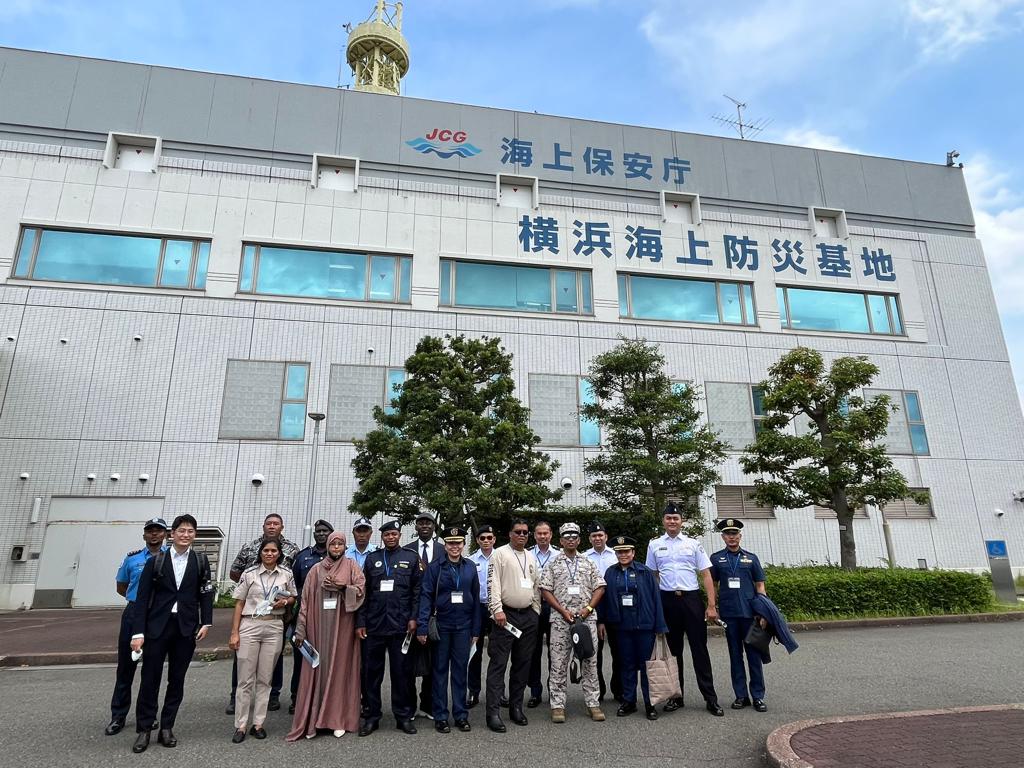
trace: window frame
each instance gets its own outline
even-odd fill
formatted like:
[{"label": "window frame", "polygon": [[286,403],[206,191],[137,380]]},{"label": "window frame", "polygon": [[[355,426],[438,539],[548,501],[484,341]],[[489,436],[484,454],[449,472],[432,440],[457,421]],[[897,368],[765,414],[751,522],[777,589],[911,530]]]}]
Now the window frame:
[{"label": "window frame", "polygon": [[[926,492],[930,495],[926,506],[928,511],[928,515],[909,514],[909,504],[912,503],[919,507],[912,499],[904,498],[892,501],[881,508],[883,519],[888,520],[932,520],[936,519],[933,503],[933,498],[930,488],[918,487],[909,489],[914,492]],[[890,512],[890,508],[897,504],[902,504],[902,513],[896,512]]]},{"label": "window frame", "polygon": [[[311,366],[310,362],[294,361],[283,362],[283,370],[281,392],[281,403],[278,424],[278,440],[293,442],[303,442],[305,438],[305,428],[309,394]],[[301,437],[283,437],[284,421],[284,414],[286,406],[299,404],[303,405],[302,433]],[[288,397],[288,388],[289,372],[292,367],[300,367],[305,369],[304,397],[300,400]]]},{"label": "window frame", "polygon": [[[145,233],[134,231],[119,231],[23,224],[20,230],[9,279],[78,285],[93,285],[120,288],[147,288],[182,291],[205,291],[207,273],[199,274],[199,265],[202,260],[208,269],[212,239],[185,235]],[[36,278],[35,274],[41,242],[45,232],[56,232],[103,237],[135,238],[142,240],[160,240],[159,249],[155,270],[156,280],[152,283],[121,283],[59,279],[52,277]],[[187,286],[166,285],[162,283],[168,241],[192,243]],[[28,266],[25,275],[19,275],[23,260],[22,251],[28,232],[34,232],[31,250],[27,257]],[[204,245],[207,251],[203,255]]]},{"label": "window frame", "polygon": [[[485,260],[450,258],[440,258],[439,265],[438,305],[441,309],[507,312],[532,316],[590,317],[594,317],[593,296],[593,270],[570,265],[560,265],[504,262]],[[549,274],[550,300],[551,310],[534,311],[505,307],[489,307],[480,305],[456,304],[455,299],[458,265],[464,264],[546,270]],[[557,310],[557,276],[558,272],[570,272],[576,275],[576,312]],[[585,279],[590,281],[590,305],[588,311],[584,311],[584,298],[588,293],[584,286]],[[448,275],[447,288],[442,284],[446,267]],[[442,298],[447,293],[448,303],[443,303]]]},{"label": "window frame", "polygon": [[[756,296],[753,283],[739,280],[729,280],[709,279],[680,275],[669,275],[622,271],[616,271],[617,299],[619,305],[619,319],[637,322],[650,322],[734,328],[759,328]],[[712,283],[715,287],[715,298],[719,322],[638,317],[633,316],[633,277],[647,278],[658,280],[694,283]],[[737,285],[741,317],[741,323],[731,323],[724,320],[722,285]],[[753,318],[748,318],[748,299]],[[623,292],[625,294],[626,308],[622,306]],[[623,278],[625,283],[624,290],[622,284]]]},{"label": "window frame", "polygon": [[719,501],[721,489],[739,489],[740,503],[740,514],[730,515],[744,520],[776,520],[775,508],[761,505],[749,498],[749,493],[754,490],[755,486],[718,483],[715,487],[715,508],[718,519],[723,519],[724,515],[722,513]]},{"label": "window frame", "polygon": [[[894,389],[867,387],[862,390],[862,395],[865,399],[892,392],[898,392],[900,396],[900,402],[895,404],[899,407],[903,415],[907,432],[907,438],[911,449],[907,452],[894,452],[886,446],[887,455],[916,457],[925,456],[931,456],[930,443],[927,432],[927,426],[919,390]],[[923,430],[927,450],[923,452],[917,452],[914,446],[913,429],[916,425]],[[910,419],[910,410],[907,400],[907,394],[914,396],[917,402],[917,409],[921,418],[917,420]]]},{"label": "window frame", "polygon": [[[411,305],[412,254],[391,252],[360,250],[343,250],[335,248],[260,242],[243,240],[235,295],[246,297],[277,297],[297,299],[316,302],[367,303],[378,305]],[[364,293],[362,298],[341,298],[329,296],[262,292],[257,290],[262,247],[284,250],[344,254],[363,257],[365,261],[364,268]],[[395,258],[394,283],[394,300],[383,300],[370,298],[372,270],[372,262],[375,257]],[[252,260],[251,273],[247,280],[245,276],[246,269],[247,250],[252,248]],[[408,274],[409,286],[403,286],[403,260],[408,260],[409,264]],[[250,283],[248,290],[242,286],[245,281]]]},{"label": "window frame", "polygon": [[[797,333],[849,334],[903,338],[907,337],[904,317],[899,294],[874,291],[851,290],[813,285],[800,285],[776,284],[776,294],[779,305],[780,324],[782,330]],[[796,290],[860,295],[863,301],[868,332],[835,329],[793,328],[789,295],[789,289]],[[887,332],[875,330],[869,296],[880,296],[885,300],[886,314],[890,330],[900,328],[898,333],[893,330]]]}]

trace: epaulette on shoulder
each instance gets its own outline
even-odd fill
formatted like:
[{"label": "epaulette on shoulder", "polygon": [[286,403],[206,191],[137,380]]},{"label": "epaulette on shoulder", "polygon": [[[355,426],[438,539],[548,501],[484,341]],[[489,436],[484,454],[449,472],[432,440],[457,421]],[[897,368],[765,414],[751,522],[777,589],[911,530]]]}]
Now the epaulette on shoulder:
[{"label": "epaulette on shoulder", "polygon": [[127,553],[126,557],[131,557],[136,555],[142,552],[144,550],[140,548],[140,549],[135,550],[128,553]]},{"label": "epaulette on shoulder", "polygon": [[244,573],[248,573],[246,572],[257,570],[260,566],[259,564],[248,567],[242,572]]}]

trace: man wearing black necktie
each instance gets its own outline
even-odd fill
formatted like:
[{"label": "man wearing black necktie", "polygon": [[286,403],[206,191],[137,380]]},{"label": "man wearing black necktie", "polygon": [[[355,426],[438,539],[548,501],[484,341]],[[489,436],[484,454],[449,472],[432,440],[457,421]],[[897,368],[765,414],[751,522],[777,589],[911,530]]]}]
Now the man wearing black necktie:
[{"label": "man wearing black necktie", "polygon": [[[414,519],[418,538],[403,548],[416,553],[419,559],[422,573],[434,560],[446,557],[444,546],[435,536],[436,520],[431,513],[423,511]],[[433,707],[432,688],[433,648],[429,642],[425,645],[414,643],[410,650],[410,668],[414,670],[418,667],[427,671],[423,678],[419,695],[419,715],[431,719]],[[415,675],[411,679],[412,701],[416,702],[416,692]],[[427,655],[428,664],[418,657],[422,654]]]}]

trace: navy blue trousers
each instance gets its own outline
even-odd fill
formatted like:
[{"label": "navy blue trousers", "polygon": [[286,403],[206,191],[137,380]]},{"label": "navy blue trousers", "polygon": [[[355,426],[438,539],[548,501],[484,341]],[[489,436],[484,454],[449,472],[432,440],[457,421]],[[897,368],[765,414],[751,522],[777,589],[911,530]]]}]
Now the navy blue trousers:
[{"label": "navy blue trousers", "polygon": [[385,657],[389,656],[392,712],[397,720],[411,720],[415,712],[415,698],[410,696],[409,680],[411,675],[409,656],[401,653],[401,647],[405,639],[405,633],[398,634],[369,635],[363,643],[363,649],[366,654],[365,668],[366,676],[363,681],[362,692],[366,708],[365,720],[370,723],[379,723],[382,713],[381,687],[383,682],[385,669]]},{"label": "navy blue trousers", "polygon": [[131,710],[132,688],[138,663],[132,660],[131,655],[132,622],[134,603],[129,601],[122,614],[119,632],[117,650],[117,664],[115,685],[111,701],[111,720],[124,721]]},{"label": "navy blue trousers", "polygon": [[621,671],[622,704],[635,704],[637,700],[637,675],[639,672],[641,689],[645,704],[650,704],[649,683],[646,670],[646,663],[653,651],[656,637],[652,630],[625,630],[614,626],[613,630],[616,634],[616,643],[619,656],[619,667]]},{"label": "navy blue trousers", "polygon": [[466,700],[469,654],[471,646],[471,637],[469,628],[452,632],[441,631],[439,640],[434,644],[432,702],[432,714],[436,722],[445,721],[449,716],[448,700],[449,676],[451,684],[451,710],[455,720],[459,721],[468,719],[468,710]]},{"label": "navy blue trousers", "polygon": [[744,656],[745,654],[749,670],[749,697],[762,700],[765,696],[765,685],[762,660],[758,653],[747,648],[743,642],[753,622],[753,618],[733,617],[722,617],[727,624],[725,632],[729,651],[732,686],[737,699],[748,697],[748,688],[746,671],[744,667]]}]

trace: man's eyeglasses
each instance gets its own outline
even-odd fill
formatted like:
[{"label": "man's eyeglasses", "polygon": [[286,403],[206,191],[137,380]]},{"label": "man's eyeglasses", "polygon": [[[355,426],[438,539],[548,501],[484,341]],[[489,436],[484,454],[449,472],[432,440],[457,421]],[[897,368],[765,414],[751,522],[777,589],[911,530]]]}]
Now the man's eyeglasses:
[{"label": "man's eyeglasses", "polygon": [[521,536],[526,536],[530,533],[528,529],[514,530],[510,531],[512,535]]},{"label": "man's eyeglasses", "polygon": [[492,535],[484,534],[486,535],[482,535],[478,536],[479,541],[480,540],[493,540],[495,537]]}]

